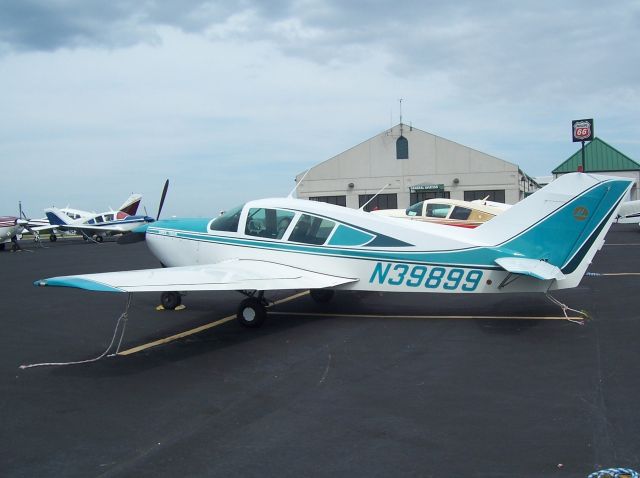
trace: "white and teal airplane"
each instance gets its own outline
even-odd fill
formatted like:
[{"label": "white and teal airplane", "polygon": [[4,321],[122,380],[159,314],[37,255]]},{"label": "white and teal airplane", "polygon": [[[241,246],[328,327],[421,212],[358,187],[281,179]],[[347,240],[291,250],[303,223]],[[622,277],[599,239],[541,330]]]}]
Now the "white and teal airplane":
[{"label": "white and teal airplane", "polygon": [[48,278],[36,281],[36,286],[59,286],[106,292],[163,292],[162,301],[166,308],[175,308],[180,302],[180,291],[236,290],[247,295],[238,308],[238,319],[244,326],[260,326],[266,317],[264,292],[285,289],[309,289],[317,301],[329,300],[335,289],[366,291],[431,293],[472,293],[545,292],[577,286],[598,249],[632,183],[629,179],[574,173],[563,176],[490,221],[472,230],[436,224],[404,221],[323,203],[289,198],[256,200],[249,202],[213,219],[164,219],[144,226],[128,236],[145,238],[149,249],[161,262],[163,268]]}]

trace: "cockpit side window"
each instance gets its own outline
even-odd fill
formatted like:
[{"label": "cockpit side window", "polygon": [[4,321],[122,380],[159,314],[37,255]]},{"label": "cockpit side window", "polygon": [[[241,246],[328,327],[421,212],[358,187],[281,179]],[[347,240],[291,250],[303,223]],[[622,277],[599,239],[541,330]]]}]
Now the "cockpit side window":
[{"label": "cockpit side window", "polygon": [[446,218],[448,213],[452,206],[445,204],[441,204],[432,203],[428,204],[427,203],[427,207],[426,216],[429,217],[442,218]]},{"label": "cockpit side window", "polygon": [[281,239],[286,231],[294,216],[293,212],[277,209],[251,208],[248,213],[245,228],[245,234],[249,235],[269,238],[274,239]]},{"label": "cockpit side window", "polygon": [[294,242],[298,242],[317,245],[324,244],[334,228],[336,223],[330,220],[305,214],[302,214],[290,235],[289,240]]},{"label": "cockpit side window", "polygon": [[453,210],[450,216],[450,219],[463,220],[468,220],[472,210],[468,208],[457,206],[453,209]]},{"label": "cockpit side window", "polygon": [[422,216],[424,202],[423,201],[412,205],[408,208],[407,208],[405,212],[407,216]]},{"label": "cockpit side window", "polygon": [[240,217],[244,204],[231,209],[223,213],[211,222],[209,229],[214,231],[218,231],[237,232]]}]

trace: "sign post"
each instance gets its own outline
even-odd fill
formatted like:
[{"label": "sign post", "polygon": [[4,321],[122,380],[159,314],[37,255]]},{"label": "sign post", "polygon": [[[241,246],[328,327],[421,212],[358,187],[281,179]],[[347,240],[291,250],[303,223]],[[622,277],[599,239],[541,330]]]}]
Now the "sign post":
[{"label": "sign post", "polygon": [[581,142],[581,163],[578,169],[579,172],[584,172],[585,162],[585,154],[584,149],[585,145],[585,141],[592,141],[594,136],[593,119],[582,119],[580,120],[573,120],[572,122],[573,142]]}]

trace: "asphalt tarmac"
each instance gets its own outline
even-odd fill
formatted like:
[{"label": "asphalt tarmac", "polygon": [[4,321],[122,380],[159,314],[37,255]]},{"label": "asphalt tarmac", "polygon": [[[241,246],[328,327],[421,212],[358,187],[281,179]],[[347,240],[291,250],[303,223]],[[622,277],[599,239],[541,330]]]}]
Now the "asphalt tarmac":
[{"label": "asphalt tarmac", "polygon": [[[157,311],[158,294],[134,294],[120,355],[88,364],[20,369],[24,363],[79,361],[98,356],[107,348],[125,304],[126,295],[31,286],[34,280],[59,275],[154,267],[158,265],[144,245],[88,244],[76,239],[60,240],[41,249],[24,242],[25,252],[0,252],[0,299],[3,328],[0,340],[0,477],[176,477],[325,477],[584,477],[597,470],[616,466],[640,469],[640,370],[640,229],[635,225],[615,225],[589,271],[596,274],[584,278],[579,288],[554,294],[573,308],[587,310],[591,317],[583,326],[561,319],[562,311],[541,295],[485,296],[339,293],[330,304],[316,305],[307,294],[273,306],[262,329],[248,331],[231,319],[153,346],[154,342],[232,316],[242,296],[236,293],[192,293],[184,298],[184,311]],[[283,291],[273,299],[291,297],[297,291]]]}]

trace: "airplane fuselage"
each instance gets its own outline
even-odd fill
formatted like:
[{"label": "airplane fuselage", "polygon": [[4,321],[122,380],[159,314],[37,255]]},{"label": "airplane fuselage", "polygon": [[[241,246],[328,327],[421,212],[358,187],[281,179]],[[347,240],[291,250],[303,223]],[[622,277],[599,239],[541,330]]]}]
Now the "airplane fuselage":
[{"label": "airplane fuselage", "polygon": [[[303,268],[326,274],[359,279],[339,287],[344,289],[389,292],[485,293],[492,292],[546,291],[552,283],[528,277],[521,277],[506,288],[501,286],[509,274],[493,262],[494,258],[507,256],[509,252],[474,243],[472,234],[462,241],[460,229],[453,233],[448,226],[404,221],[309,201],[288,199],[255,201],[244,206],[235,231],[216,231],[211,228],[215,220],[200,219],[160,221],[149,225],[146,234],[147,244],[154,255],[167,267],[202,265],[237,259],[263,260]],[[262,208],[273,208],[290,212],[294,217],[281,238],[258,237],[249,228],[249,213]],[[323,244],[312,244],[295,240],[295,225],[302,215],[325,218],[335,223]]]}]

